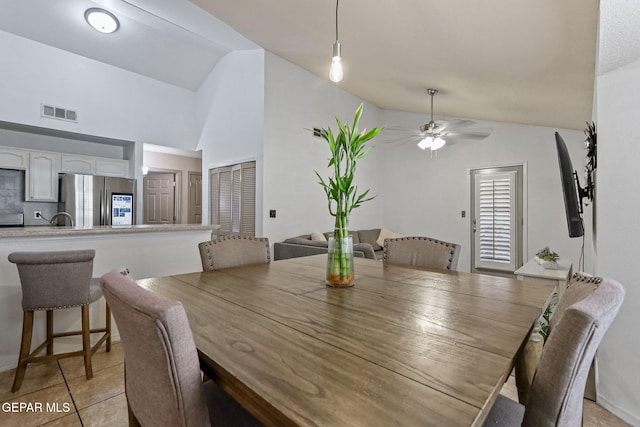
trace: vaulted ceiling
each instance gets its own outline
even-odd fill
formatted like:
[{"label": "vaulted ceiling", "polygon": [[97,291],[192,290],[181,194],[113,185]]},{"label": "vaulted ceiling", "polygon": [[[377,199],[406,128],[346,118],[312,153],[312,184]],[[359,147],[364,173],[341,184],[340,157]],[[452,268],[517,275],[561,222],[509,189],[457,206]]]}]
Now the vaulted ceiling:
[{"label": "vaulted ceiling", "polygon": [[[402,0],[378,3],[362,0],[342,0],[339,5],[339,35],[346,75],[338,86],[384,109],[428,113],[427,87],[440,89],[434,112],[441,115],[575,129],[582,129],[592,116],[599,0],[527,1],[499,0],[478,1],[460,0]],[[238,0],[228,1],[206,0],[31,0],[5,2],[0,19],[0,29],[195,91],[220,58],[231,50],[264,48],[327,80],[335,33],[335,0]],[[84,9],[98,6],[112,11],[122,22],[117,33],[107,36],[91,30],[83,20]]]}]

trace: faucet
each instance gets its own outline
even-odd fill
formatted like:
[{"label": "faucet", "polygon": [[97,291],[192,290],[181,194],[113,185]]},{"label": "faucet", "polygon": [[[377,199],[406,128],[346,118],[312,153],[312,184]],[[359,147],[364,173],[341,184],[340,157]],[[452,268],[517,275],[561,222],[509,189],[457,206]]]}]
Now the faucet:
[{"label": "faucet", "polygon": [[50,220],[50,224],[54,224],[55,223],[55,219],[59,216],[63,216],[69,219],[70,223],[70,224],[73,228],[74,224],[73,218],[69,213],[65,212],[57,212]]}]

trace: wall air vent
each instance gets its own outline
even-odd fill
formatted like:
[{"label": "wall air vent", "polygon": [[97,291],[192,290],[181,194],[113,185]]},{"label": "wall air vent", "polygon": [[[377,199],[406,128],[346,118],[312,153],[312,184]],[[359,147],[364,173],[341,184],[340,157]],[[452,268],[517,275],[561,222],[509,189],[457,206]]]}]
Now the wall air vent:
[{"label": "wall air vent", "polygon": [[52,118],[67,121],[73,122],[77,123],[77,113],[76,111],[63,108],[55,106],[45,104],[41,104],[41,117]]}]

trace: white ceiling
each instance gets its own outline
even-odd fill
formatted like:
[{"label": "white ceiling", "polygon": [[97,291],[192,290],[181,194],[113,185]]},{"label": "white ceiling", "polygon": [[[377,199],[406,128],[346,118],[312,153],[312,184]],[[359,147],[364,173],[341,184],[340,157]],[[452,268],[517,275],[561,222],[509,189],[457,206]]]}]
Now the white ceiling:
[{"label": "white ceiling", "polygon": [[[402,0],[378,3],[362,0],[341,0],[339,30],[346,76],[339,86],[382,108],[428,113],[428,98],[424,91],[430,87],[441,89],[435,101],[435,114],[441,115],[575,129],[582,129],[591,118],[595,69],[599,1],[595,0],[483,0]],[[232,50],[262,47],[326,79],[335,35],[335,0],[235,0],[231,1],[203,0],[23,0],[3,2],[0,29],[195,91],[220,58]],[[84,10],[98,6],[113,11],[121,21],[121,28],[113,35],[104,35],[89,28],[83,18]],[[621,3],[637,12],[632,0],[601,0],[617,10]],[[614,33],[610,40],[600,40],[601,48],[606,43],[615,45],[618,39]],[[604,62],[616,68],[618,59],[616,54],[614,59],[604,57]],[[623,12],[616,19],[632,23]],[[603,58],[601,53],[599,68],[603,70]]]},{"label": "white ceiling", "polygon": [[[483,0],[399,0],[391,2],[373,2],[366,0],[342,0],[339,6],[339,32],[346,75],[340,86],[382,108],[426,113],[428,107],[425,89],[432,87],[441,90],[435,101],[435,113],[452,116],[577,129],[583,129],[587,120],[591,120],[596,53],[598,0]],[[335,39],[335,0],[280,0],[276,2],[261,0],[193,0],[197,5],[210,12],[259,45],[312,72],[326,78],[329,66],[332,44]]]},{"label": "white ceiling", "polygon": [[[20,0],[3,2],[0,17],[0,30],[8,32],[150,77],[195,91],[219,60],[229,51],[239,49],[254,49],[259,47],[186,0],[53,0]],[[90,28],[84,19],[85,10],[92,7],[102,7],[114,13],[120,21],[120,27],[114,34],[102,34]]]}]

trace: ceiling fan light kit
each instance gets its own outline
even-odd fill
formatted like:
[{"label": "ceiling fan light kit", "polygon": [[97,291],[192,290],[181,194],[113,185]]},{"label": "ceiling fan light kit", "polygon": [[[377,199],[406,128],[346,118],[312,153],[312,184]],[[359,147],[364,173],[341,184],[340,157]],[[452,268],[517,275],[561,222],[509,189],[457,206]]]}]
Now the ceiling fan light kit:
[{"label": "ceiling fan light kit", "polygon": [[422,132],[427,132],[426,137],[417,143],[418,147],[424,150],[429,147],[433,151],[437,150],[443,147],[447,143],[444,139],[438,135],[434,135],[434,130],[436,126],[433,116],[433,97],[438,93],[438,89],[427,88],[427,93],[431,98],[431,118],[429,123],[421,126],[420,128]]},{"label": "ceiling fan light kit", "polygon": [[433,138],[430,136],[426,136],[424,139],[420,140],[417,144],[417,146],[423,150],[425,150],[428,148],[430,148],[433,142]]},{"label": "ceiling fan light kit", "polygon": [[338,10],[339,0],[336,0],[336,40],[333,45],[333,49],[332,60],[330,69],[329,73],[329,77],[331,81],[336,83],[341,81],[343,77],[343,69],[341,59],[341,46],[339,42],[338,31]]},{"label": "ceiling fan light kit", "polygon": [[430,148],[433,151],[437,150],[443,147],[446,143],[446,141],[442,138],[439,136],[437,136],[433,141]]}]

